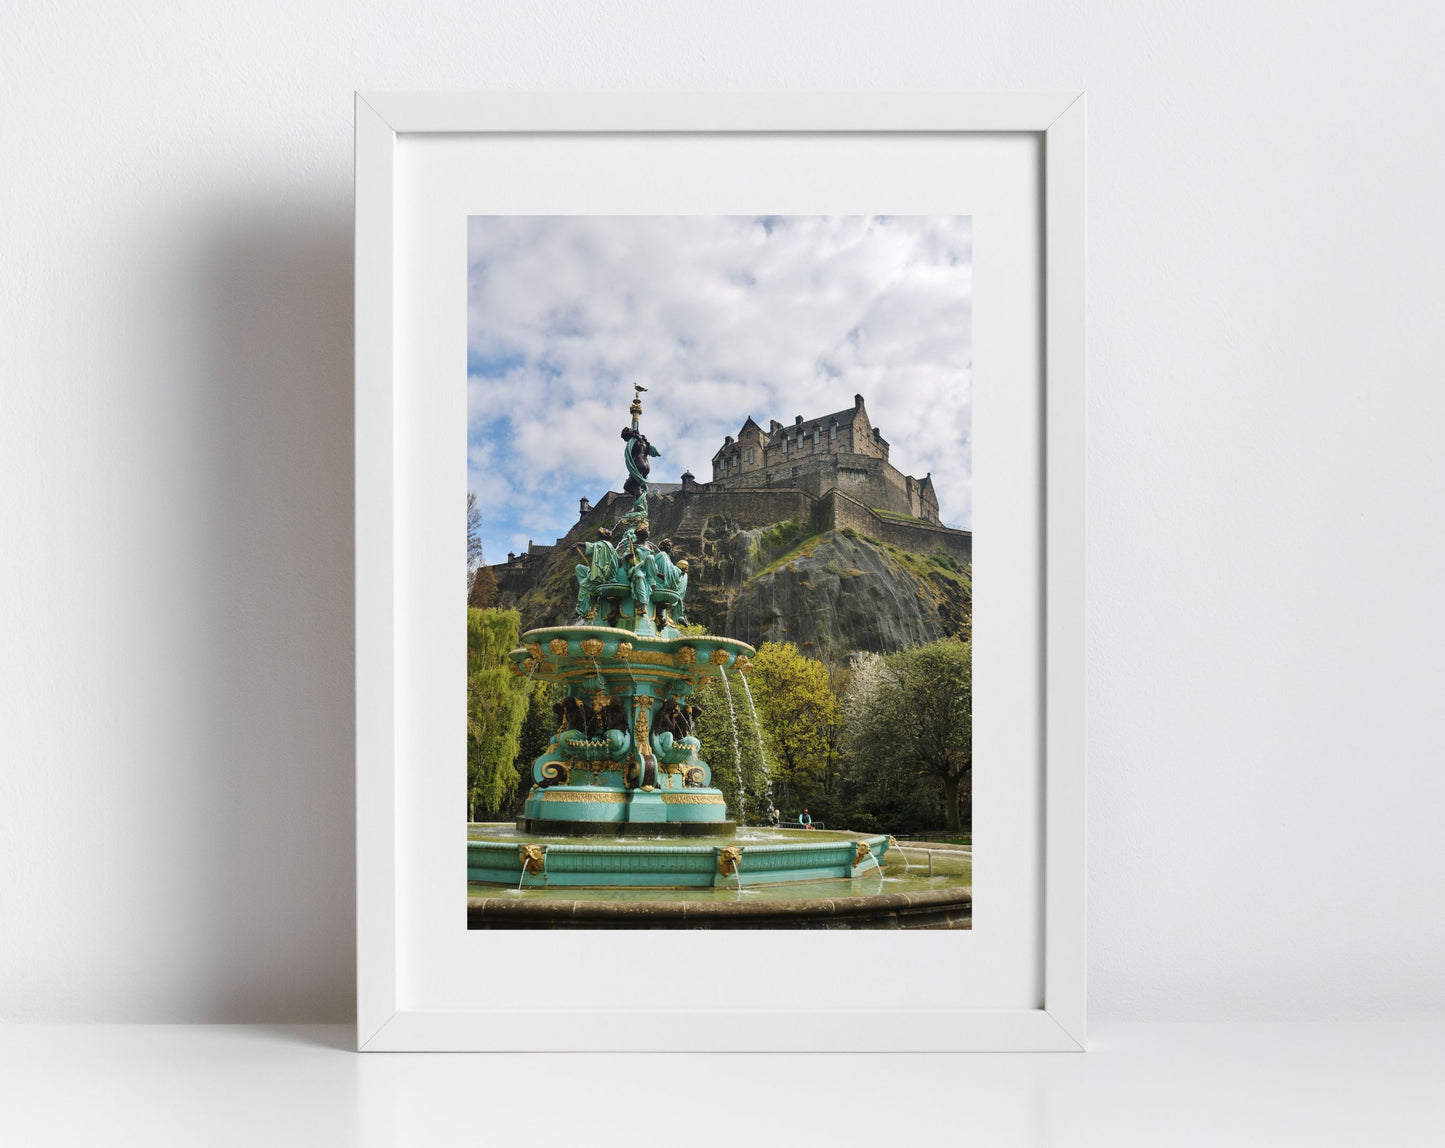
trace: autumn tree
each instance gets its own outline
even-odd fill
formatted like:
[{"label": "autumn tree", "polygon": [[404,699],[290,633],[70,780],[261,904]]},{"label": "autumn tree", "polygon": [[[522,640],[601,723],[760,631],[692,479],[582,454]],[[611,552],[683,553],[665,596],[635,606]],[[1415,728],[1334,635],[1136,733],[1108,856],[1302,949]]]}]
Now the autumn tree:
[{"label": "autumn tree", "polygon": [[481,527],[481,516],[476,493],[469,491],[467,495],[467,584],[469,597],[472,590],[476,571],[484,564],[483,547],[480,531]]},{"label": "autumn tree", "polygon": [[516,791],[519,775],[516,765],[523,722],[527,713],[530,685],[509,671],[506,655],[519,643],[520,616],[517,610],[468,609],[467,724],[468,768],[468,820],[476,821],[479,813],[500,810]]},{"label": "autumn tree", "polygon": [[492,606],[496,598],[498,587],[495,574],[486,563],[480,531],[481,527],[481,516],[476,493],[468,491],[467,500],[467,603],[470,608],[483,609]]},{"label": "autumn tree", "polygon": [[488,608],[494,604],[498,590],[498,582],[495,574],[490,566],[483,564],[477,568],[472,577],[468,601],[469,607],[480,609]]}]

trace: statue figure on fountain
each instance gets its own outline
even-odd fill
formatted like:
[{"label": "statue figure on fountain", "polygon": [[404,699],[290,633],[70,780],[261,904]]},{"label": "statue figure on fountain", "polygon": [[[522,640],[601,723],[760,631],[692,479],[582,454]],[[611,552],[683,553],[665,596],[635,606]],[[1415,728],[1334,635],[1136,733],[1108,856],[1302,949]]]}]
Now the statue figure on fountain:
[{"label": "statue figure on fountain", "polygon": [[580,586],[575,618],[585,621],[592,612],[594,596],[600,588],[615,579],[618,568],[618,554],[610,540],[610,532],[605,528],[600,528],[598,541],[578,544],[575,549],[586,561],[574,568]]},{"label": "statue figure on fountain", "polygon": [[650,470],[650,457],[660,457],[660,453],[640,430],[641,401],[640,394],[646,391],[645,387],[634,384],[635,397],[630,407],[631,425],[622,429],[621,436],[624,441],[624,462],[629,476],[624,486],[624,492],[635,499],[633,513],[645,515],[647,508],[646,500]]},{"label": "statue figure on fountain", "polygon": [[661,455],[640,430],[641,394],[647,389],[635,384],[636,394],[630,408],[632,423],[621,432],[625,443],[624,458],[629,476],[623,489],[636,498],[632,509],[619,520],[616,540],[605,528],[600,530],[598,541],[577,544],[574,548],[584,561],[574,566],[579,588],[575,616],[581,622],[596,618],[598,597],[631,599],[633,623],[641,634],[652,635],[654,599],[657,607],[655,623],[658,630],[666,630],[670,625],[687,624],[683,602],[687,587],[687,562],[676,560],[670,538],[655,546],[650,541],[646,505],[650,459]]},{"label": "statue figure on fountain", "polygon": [[652,740],[657,758],[666,765],[681,767],[685,787],[706,785],[711,773],[701,764],[697,756],[701,744],[693,732],[695,718],[700,709],[696,704],[679,704],[675,698],[668,698],[663,703],[653,723]]},{"label": "statue figure on fountain", "polygon": [[634,529],[629,528],[627,549],[625,557],[627,578],[630,586],[634,605],[634,616],[640,620],[649,616],[653,581],[653,557],[656,552],[649,542],[649,530],[645,520]]},{"label": "statue figure on fountain", "polygon": [[673,562],[673,545],[670,539],[664,539],[652,556],[652,573],[654,584],[658,587],[676,594],[677,599],[674,611],[676,623],[686,624],[684,601],[687,585],[688,561]]},{"label": "statue figure on fountain", "polygon": [[630,748],[626,708],[619,699],[608,698],[605,707],[588,707],[575,698],[568,698],[552,708],[559,719],[559,731],[553,742],[569,756],[592,760],[618,760]]}]

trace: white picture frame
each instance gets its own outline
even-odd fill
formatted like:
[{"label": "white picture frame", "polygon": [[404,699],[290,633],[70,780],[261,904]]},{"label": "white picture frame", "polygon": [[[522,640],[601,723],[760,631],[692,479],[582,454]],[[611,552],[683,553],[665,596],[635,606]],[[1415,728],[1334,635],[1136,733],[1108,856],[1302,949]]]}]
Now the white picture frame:
[{"label": "white picture frame", "polygon": [[[1085,549],[1084,486],[1085,464],[1085,100],[1077,93],[904,95],[760,95],[358,94],[355,101],[355,315],[357,1044],[361,1050],[1016,1050],[1073,1051],[1085,1041]],[[407,621],[398,599],[399,538],[410,511],[397,454],[397,148],[411,135],[713,133],[782,133],[1029,133],[1042,143],[1042,534],[1042,854],[1042,998],[1034,1008],[878,1011],[861,1027],[857,1009],[810,1010],[803,1025],[796,1015],[644,1008],[601,1011],[411,1008],[399,990],[399,946],[402,917],[398,821],[399,644]]]}]

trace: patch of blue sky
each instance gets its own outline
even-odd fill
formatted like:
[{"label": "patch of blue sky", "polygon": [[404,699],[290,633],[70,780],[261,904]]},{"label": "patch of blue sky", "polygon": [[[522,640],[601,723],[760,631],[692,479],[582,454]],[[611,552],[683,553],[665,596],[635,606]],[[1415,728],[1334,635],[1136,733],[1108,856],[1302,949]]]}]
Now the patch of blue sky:
[{"label": "patch of blue sky", "polygon": [[482,351],[469,349],[467,364],[468,376],[495,377],[503,376],[524,366],[526,362],[525,356],[517,351]]}]

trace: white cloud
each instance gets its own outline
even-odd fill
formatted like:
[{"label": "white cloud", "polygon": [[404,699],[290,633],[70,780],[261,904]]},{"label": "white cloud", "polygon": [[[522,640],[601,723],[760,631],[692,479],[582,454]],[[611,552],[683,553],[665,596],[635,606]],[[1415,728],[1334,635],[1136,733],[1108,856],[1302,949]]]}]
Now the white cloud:
[{"label": "white cloud", "polygon": [[648,387],[645,425],[664,456],[655,462],[654,477],[671,482],[687,467],[705,482],[714,450],[749,417],[790,421],[852,406],[853,393],[864,393],[870,414],[892,444],[892,462],[911,474],[933,473],[945,522],[971,526],[971,225],[967,217],[795,217],[765,221],[735,217],[472,217],[469,230],[470,465],[474,488],[491,492],[483,511],[491,546],[526,538],[549,542],[575,520],[578,498],[621,487],[621,428],[634,380]]}]

